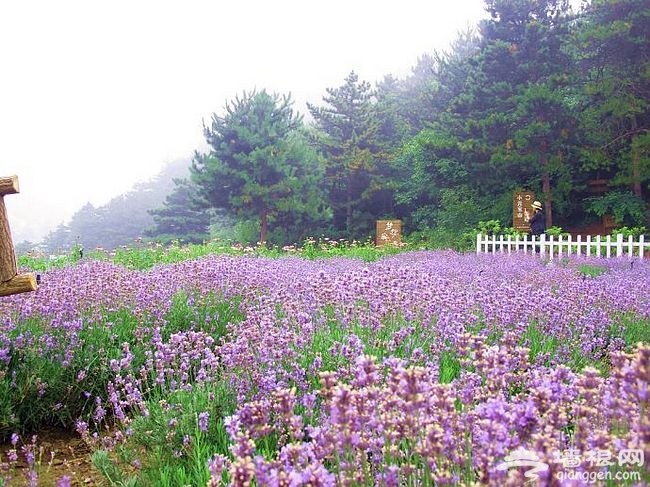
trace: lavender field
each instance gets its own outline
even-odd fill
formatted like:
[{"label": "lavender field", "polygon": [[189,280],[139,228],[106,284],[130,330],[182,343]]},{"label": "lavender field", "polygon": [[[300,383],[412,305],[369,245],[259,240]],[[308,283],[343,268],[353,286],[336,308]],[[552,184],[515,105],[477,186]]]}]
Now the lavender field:
[{"label": "lavender field", "polygon": [[[46,426],[74,429],[95,452],[92,460],[109,485],[380,485],[574,485],[648,485],[650,475],[650,261],[585,258],[548,262],[531,255],[478,255],[443,251],[413,251],[387,256],[373,263],[345,257],[321,258],[210,255],[136,271],[108,261],[88,260],[42,273],[39,291],[0,300],[0,435],[13,446],[1,460],[0,474],[8,485],[37,485],[45,462],[39,462],[26,437]],[[73,476],[63,475],[56,485],[75,485]]]}]

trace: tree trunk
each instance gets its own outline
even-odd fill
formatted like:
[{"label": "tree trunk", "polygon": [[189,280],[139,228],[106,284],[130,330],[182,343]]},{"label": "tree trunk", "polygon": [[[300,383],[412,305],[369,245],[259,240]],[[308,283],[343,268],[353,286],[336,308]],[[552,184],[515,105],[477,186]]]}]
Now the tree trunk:
[{"label": "tree trunk", "polygon": [[17,275],[17,265],[16,258],[5,206],[4,201],[4,195],[18,193],[19,189],[17,176],[0,177],[0,282],[8,281]]},{"label": "tree trunk", "polygon": [[548,168],[548,156],[546,150],[547,143],[546,145],[545,141],[542,145],[540,155],[540,162],[543,169],[542,189],[544,201],[543,204],[544,205],[546,224],[547,228],[553,226],[552,217],[552,206],[551,191],[550,176]]},{"label": "tree trunk", "polygon": [[[632,188],[635,195],[641,198],[642,196],[641,176],[640,169],[640,159],[639,152],[638,148],[634,146],[634,134],[631,141],[632,183]],[[637,124],[636,117],[632,115],[632,128],[634,132],[637,130]]]},{"label": "tree trunk", "polygon": [[0,283],[0,296],[6,296],[21,293],[35,291],[37,290],[37,281],[34,274],[23,274],[19,275],[16,275],[12,278],[6,281]]},{"label": "tree trunk", "polygon": [[353,213],[352,202],[352,179],[350,176],[348,179],[347,190],[346,213],[346,230],[348,239],[352,241],[352,217]]},{"label": "tree trunk", "polygon": [[641,198],[642,196],[641,174],[640,169],[640,160],[638,150],[632,149],[632,167],[633,187],[633,191],[635,195]]},{"label": "tree trunk", "polygon": [[0,194],[0,282],[4,282],[13,278],[17,273],[17,263],[6,212],[3,196]]},{"label": "tree trunk", "polygon": [[267,234],[268,216],[268,212],[265,208],[261,213],[260,217],[261,227],[260,241],[261,245],[266,245]]}]

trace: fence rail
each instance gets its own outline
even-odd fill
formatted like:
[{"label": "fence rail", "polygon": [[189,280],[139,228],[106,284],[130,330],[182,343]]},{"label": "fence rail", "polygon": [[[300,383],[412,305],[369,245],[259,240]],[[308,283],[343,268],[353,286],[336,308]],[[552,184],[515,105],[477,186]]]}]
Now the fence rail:
[{"label": "fence rail", "polygon": [[609,235],[605,237],[599,235],[594,237],[590,235],[584,236],[578,235],[574,238],[570,236],[560,236],[556,237],[551,235],[529,236],[519,237],[521,236],[488,235],[478,234],[476,238],[476,254],[487,253],[512,253],[517,252],[530,253],[539,252],[539,254],[550,258],[573,255],[604,257],[636,257],[643,259],[646,254],[650,253],[650,242],[646,242],[643,234],[636,239],[629,235],[627,239],[621,234],[614,236]]}]

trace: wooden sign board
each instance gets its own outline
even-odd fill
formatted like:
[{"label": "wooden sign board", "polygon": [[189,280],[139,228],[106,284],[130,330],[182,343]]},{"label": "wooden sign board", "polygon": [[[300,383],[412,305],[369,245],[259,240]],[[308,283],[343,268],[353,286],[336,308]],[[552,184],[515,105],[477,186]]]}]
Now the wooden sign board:
[{"label": "wooden sign board", "polygon": [[389,244],[398,245],[401,243],[401,220],[378,220],[376,223],[376,245],[381,246]]},{"label": "wooden sign board", "polygon": [[513,203],[513,226],[516,230],[529,232],[529,221],[533,214],[532,204],[535,199],[535,193],[528,191],[526,192],[514,192]]},{"label": "wooden sign board", "polygon": [[33,274],[26,274],[18,275],[16,258],[7,217],[4,201],[4,195],[18,193],[19,189],[17,176],[12,176],[8,177],[0,177],[0,296],[3,296],[25,292],[35,291],[37,287],[36,279]]}]

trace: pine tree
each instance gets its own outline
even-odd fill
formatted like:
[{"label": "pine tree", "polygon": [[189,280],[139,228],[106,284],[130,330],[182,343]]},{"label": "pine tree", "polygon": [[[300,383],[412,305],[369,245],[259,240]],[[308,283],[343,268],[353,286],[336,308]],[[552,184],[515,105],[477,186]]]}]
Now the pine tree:
[{"label": "pine tree", "polygon": [[318,157],[308,144],[302,134],[302,117],[293,111],[291,97],[253,91],[226,104],[224,117],[213,114],[211,127],[204,127],[205,138],[211,148],[207,154],[196,153],[190,169],[192,181],[196,184],[200,197],[211,207],[224,210],[243,220],[258,219],[260,226],[260,243],[267,242],[268,225],[281,214],[289,212],[316,215],[325,211],[319,188],[322,166]]},{"label": "pine tree", "polygon": [[610,179],[610,185],[628,188],[638,198],[642,198],[650,183],[650,73],[649,65],[650,39],[650,7],[647,0],[593,0],[583,12],[570,45],[580,71],[583,83],[580,100],[582,132],[585,148],[582,168]]},{"label": "pine tree", "polygon": [[526,0],[486,0],[486,9],[491,15],[491,19],[482,23],[483,46],[480,53],[470,61],[475,67],[467,78],[466,89],[456,97],[451,105],[452,125],[456,125],[455,133],[467,152],[467,165],[470,179],[480,184],[477,188],[485,195],[511,194],[511,189],[525,187],[542,191],[548,225],[552,226],[552,205],[554,201],[565,202],[570,184],[570,169],[567,164],[567,153],[575,120],[570,113],[570,59],[563,49],[569,26],[570,12],[567,0],[545,0],[533,2]]},{"label": "pine tree", "polygon": [[145,235],[169,242],[175,240],[188,243],[201,243],[209,238],[208,228],[210,223],[210,213],[197,205],[197,190],[188,179],[174,179],[175,189],[166,197],[162,207],[148,211],[153,216],[154,226],[145,231]]},{"label": "pine tree", "polygon": [[325,180],[329,197],[329,203],[332,209],[334,230],[349,239],[370,233],[378,212],[373,206],[373,199],[385,186],[379,165],[381,148],[378,139],[379,126],[373,101],[373,92],[368,82],[360,81],[356,73],[352,72],[346,78],[344,84],[337,88],[326,88],[327,96],[322,98],[326,105],[319,107],[308,103],[308,108],[315,121],[316,138],[326,160],[326,169]]}]

